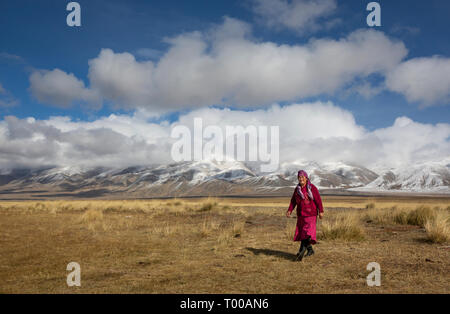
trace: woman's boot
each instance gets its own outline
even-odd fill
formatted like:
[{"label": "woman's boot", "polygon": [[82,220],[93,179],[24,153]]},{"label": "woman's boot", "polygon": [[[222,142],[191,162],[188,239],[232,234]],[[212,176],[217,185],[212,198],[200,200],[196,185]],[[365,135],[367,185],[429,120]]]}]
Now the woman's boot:
[{"label": "woman's boot", "polygon": [[309,242],[309,239],[306,239],[301,241],[301,245],[299,249],[299,251],[296,256],[296,261],[300,261],[302,260],[305,253],[307,249],[307,246]]},{"label": "woman's boot", "polygon": [[306,246],[307,251],[308,251],[306,255],[307,257],[313,255],[315,253],[311,244],[308,244],[307,248]]}]

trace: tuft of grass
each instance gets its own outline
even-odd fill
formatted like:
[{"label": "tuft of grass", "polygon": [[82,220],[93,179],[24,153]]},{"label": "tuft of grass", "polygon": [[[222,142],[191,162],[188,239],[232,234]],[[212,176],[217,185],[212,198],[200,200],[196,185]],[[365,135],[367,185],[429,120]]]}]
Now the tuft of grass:
[{"label": "tuft of grass", "polygon": [[408,218],[409,214],[406,211],[402,210],[403,211],[392,211],[391,219],[394,223],[402,225],[407,225],[408,223]]},{"label": "tuft of grass", "polygon": [[286,224],[285,231],[285,238],[288,240],[292,241],[294,237],[295,227],[296,229],[297,220],[295,219],[288,219]]},{"label": "tuft of grass", "polygon": [[233,220],[230,225],[220,230],[220,231],[217,238],[217,242],[219,246],[222,245],[229,245],[234,238],[239,238],[242,234],[244,229],[245,223],[246,222],[242,221]]},{"label": "tuft of grass", "polygon": [[392,219],[394,223],[404,225],[413,225],[417,226],[424,227],[427,221],[433,220],[436,214],[437,209],[433,210],[429,207],[425,206],[420,206],[413,210],[392,210]]},{"label": "tuft of grass", "polygon": [[231,227],[232,235],[235,237],[240,237],[242,234],[244,229],[245,223],[244,221],[233,221],[232,228]]},{"label": "tuft of grass", "polygon": [[38,211],[42,211],[41,212],[46,210],[47,208],[47,207],[44,203],[40,202],[38,202],[34,204],[34,210]]},{"label": "tuft of grass", "polygon": [[449,213],[441,210],[440,210],[435,213],[434,219],[430,219],[426,221],[424,225],[427,235],[427,240],[433,243],[445,243],[450,241],[450,217]]},{"label": "tuft of grass", "polygon": [[220,225],[219,223],[215,221],[211,221],[210,219],[205,219],[200,227],[199,233],[200,237],[205,238],[211,235],[213,232],[218,230]]},{"label": "tuft of grass", "polygon": [[434,217],[438,209],[431,209],[430,207],[421,205],[414,209],[402,208],[401,209],[396,206],[390,208],[374,209],[370,209],[365,212],[364,217],[365,221],[372,221],[379,224],[390,224],[409,225],[413,225],[417,226],[424,227],[427,221],[434,219]]},{"label": "tuft of grass", "polygon": [[425,206],[420,206],[414,210],[409,213],[407,217],[407,223],[411,225],[416,225],[421,227],[425,227],[426,222],[434,219],[437,212],[437,210],[433,210],[429,207]]},{"label": "tuft of grass", "polygon": [[218,244],[221,245],[228,245],[231,241],[233,237],[229,230],[223,229],[222,229],[218,236],[217,241]]},{"label": "tuft of grass", "polygon": [[201,212],[205,212],[213,210],[218,204],[217,200],[216,199],[208,198],[207,200],[202,203],[200,209],[197,211]]},{"label": "tuft of grass", "polygon": [[373,203],[370,203],[366,205],[366,209],[375,209],[375,203],[371,202]]},{"label": "tuft of grass", "polygon": [[104,229],[103,219],[104,219],[103,211],[101,210],[92,208],[92,209],[87,210],[81,217],[81,222],[86,224],[90,230],[94,230],[98,228],[100,228]]},{"label": "tuft of grass", "polygon": [[177,198],[174,198],[173,201],[174,202],[170,205],[177,206],[184,205],[184,202],[181,200]]},{"label": "tuft of grass", "polygon": [[159,236],[161,238],[166,238],[176,234],[180,231],[182,227],[180,226],[174,225],[167,222],[163,225],[158,226],[153,228],[150,232],[151,234]]},{"label": "tuft of grass", "polygon": [[360,222],[359,216],[355,213],[343,213],[336,217],[332,220],[327,220],[321,223],[319,238],[326,240],[336,240],[355,241],[359,241],[364,240],[365,236],[364,230]]}]

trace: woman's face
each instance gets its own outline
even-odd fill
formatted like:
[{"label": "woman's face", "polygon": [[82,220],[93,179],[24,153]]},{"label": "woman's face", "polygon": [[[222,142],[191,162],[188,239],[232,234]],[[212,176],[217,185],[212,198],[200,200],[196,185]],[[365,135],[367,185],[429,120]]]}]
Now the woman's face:
[{"label": "woman's face", "polygon": [[298,177],[299,184],[302,186],[305,186],[307,182],[307,180],[305,176],[302,175]]}]

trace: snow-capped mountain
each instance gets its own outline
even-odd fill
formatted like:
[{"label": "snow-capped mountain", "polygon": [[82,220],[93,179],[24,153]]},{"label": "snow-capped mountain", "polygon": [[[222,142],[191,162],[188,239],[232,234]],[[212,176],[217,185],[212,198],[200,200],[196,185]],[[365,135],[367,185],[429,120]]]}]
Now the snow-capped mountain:
[{"label": "snow-capped mountain", "polygon": [[175,196],[226,195],[289,195],[297,182],[297,173],[300,168],[307,171],[313,183],[321,189],[335,189],[357,191],[402,191],[450,193],[450,165],[429,164],[393,169],[385,169],[380,174],[358,165],[341,162],[320,164],[315,162],[288,164],[282,164],[275,173],[260,173],[258,166],[235,161],[200,161],[198,162],[184,162],[161,165],[137,166],[118,169],[108,168],[54,167],[36,170],[27,169],[7,171],[0,171],[0,197],[9,193],[47,196],[77,196],[81,197],[100,196],[116,196],[142,197]]},{"label": "snow-capped mountain", "polygon": [[314,162],[308,162],[310,163],[294,164],[290,164],[282,167],[281,173],[291,182],[297,182],[297,173],[299,169],[303,169],[308,173],[311,180],[316,186],[324,188],[340,188],[345,189],[353,187],[359,187],[364,186],[378,178],[378,174],[366,168],[353,164],[348,164],[341,162],[325,163],[321,164]]},{"label": "snow-capped mountain", "polygon": [[437,163],[428,163],[411,166],[385,170],[378,178],[363,187],[351,189],[357,191],[370,191],[374,190],[379,191],[400,191],[423,192],[437,192],[450,193],[450,164],[444,165]]}]

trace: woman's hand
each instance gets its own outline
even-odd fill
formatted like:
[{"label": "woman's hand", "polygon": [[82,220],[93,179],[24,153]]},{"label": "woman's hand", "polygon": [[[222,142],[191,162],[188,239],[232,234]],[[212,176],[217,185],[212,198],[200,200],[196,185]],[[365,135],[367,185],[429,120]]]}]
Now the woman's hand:
[{"label": "woman's hand", "polygon": [[319,214],[319,218],[322,219],[324,214],[322,213],[324,212],[320,213]]},{"label": "woman's hand", "polygon": [[290,218],[291,216],[291,212],[289,211],[286,212],[286,217]]}]

